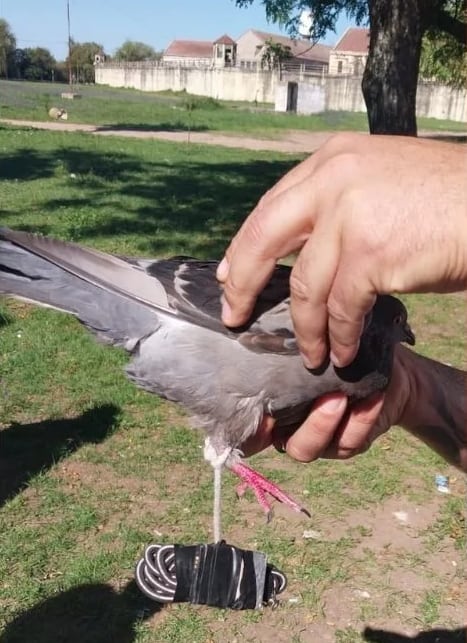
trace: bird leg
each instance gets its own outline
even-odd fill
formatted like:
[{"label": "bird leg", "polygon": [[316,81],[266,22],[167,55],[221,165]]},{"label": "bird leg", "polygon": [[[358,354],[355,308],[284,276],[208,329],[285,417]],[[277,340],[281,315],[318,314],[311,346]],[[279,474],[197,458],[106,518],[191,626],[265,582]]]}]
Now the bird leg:
[{"label": "bird leg", "polygon": [[242,496],[248,487],[253,491],[259,504],[266,515],[268,523],[270,521],[272,514],[271,506],[267,498],[267,493],[277,500],[295,511],[303,513],[310,518],[310,513],[276,485],[260,474],[240,461],[228,463],[225,465],[242,480],[237,488],[237,495]]},{"label": "bird leg", "polygon": [[214,542],[220,542],[221,538],[221,476],[224,465],[239,477],[241,481],[237,488],[237,495],[242,496],[248,488],[252,489],[269,522],[272,516],[272,509],[267,494],[297,512],[301,512],[310,517],[310,513],[290,496],[283,491],[279,487],[257,472],[243,463],[240,459],[242,454],[239,450],[226,447],[220,454],[213,446],[208,436],[205,441],[204,452],[204,457],[214,467],[214,492],[213,525]]}]

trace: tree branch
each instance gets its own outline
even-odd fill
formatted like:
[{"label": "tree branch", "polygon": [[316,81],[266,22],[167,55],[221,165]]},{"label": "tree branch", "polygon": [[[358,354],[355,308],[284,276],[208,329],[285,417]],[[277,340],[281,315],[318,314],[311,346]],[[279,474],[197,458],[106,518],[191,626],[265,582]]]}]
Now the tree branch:
[{"label": "tree branch", "polygon": [[438,27],[442,31],[446,32],[451,35],[462,45],[466,48],[466,32],[467,26],[465,22],[454,17],[445,11],[441,10],[437,13],[434,22],[434,26]]}]

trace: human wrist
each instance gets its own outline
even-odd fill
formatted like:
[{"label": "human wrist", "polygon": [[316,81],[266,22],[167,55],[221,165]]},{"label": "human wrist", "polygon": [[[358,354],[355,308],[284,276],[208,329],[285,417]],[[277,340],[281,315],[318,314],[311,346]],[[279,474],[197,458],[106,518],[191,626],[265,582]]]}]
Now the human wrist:
[{"label": "human wrist", "polygon": [[424,442],[449,462],[467,472],[467,435],[466,412],[466,373],[441,363],[419,355],[400,346],[399,356],[402,360],[406,378],[405,404],[398,423],[405,429]]}]

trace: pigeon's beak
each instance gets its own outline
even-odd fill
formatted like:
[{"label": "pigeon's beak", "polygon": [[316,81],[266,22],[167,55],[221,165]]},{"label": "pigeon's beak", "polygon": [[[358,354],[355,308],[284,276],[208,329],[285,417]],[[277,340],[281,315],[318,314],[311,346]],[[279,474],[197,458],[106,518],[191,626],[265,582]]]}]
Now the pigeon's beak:
[{"label": "pigeon's beak", "polygon": [[414,346],[416,342],[416,339],[414,334],[409,324],[406,322],[402,329],[402,341],[412,346]]}]

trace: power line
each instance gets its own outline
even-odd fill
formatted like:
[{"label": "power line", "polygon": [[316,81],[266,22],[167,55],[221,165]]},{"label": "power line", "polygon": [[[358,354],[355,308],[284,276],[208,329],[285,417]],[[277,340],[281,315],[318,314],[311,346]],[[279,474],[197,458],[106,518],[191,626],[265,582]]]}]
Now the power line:
[{"label": "power line", "polygon": [[[40,39],[40,42],[44,44],[51,44],[49,45],[56,44],[67,44],[67,40],[58,40],[54,41],[50,40],[45,40]],[[17,43],[18,42],[23,42],[28,43],[26,42],[32,43],[39,42],[39,39],[30,39],[16,38]]]}]

